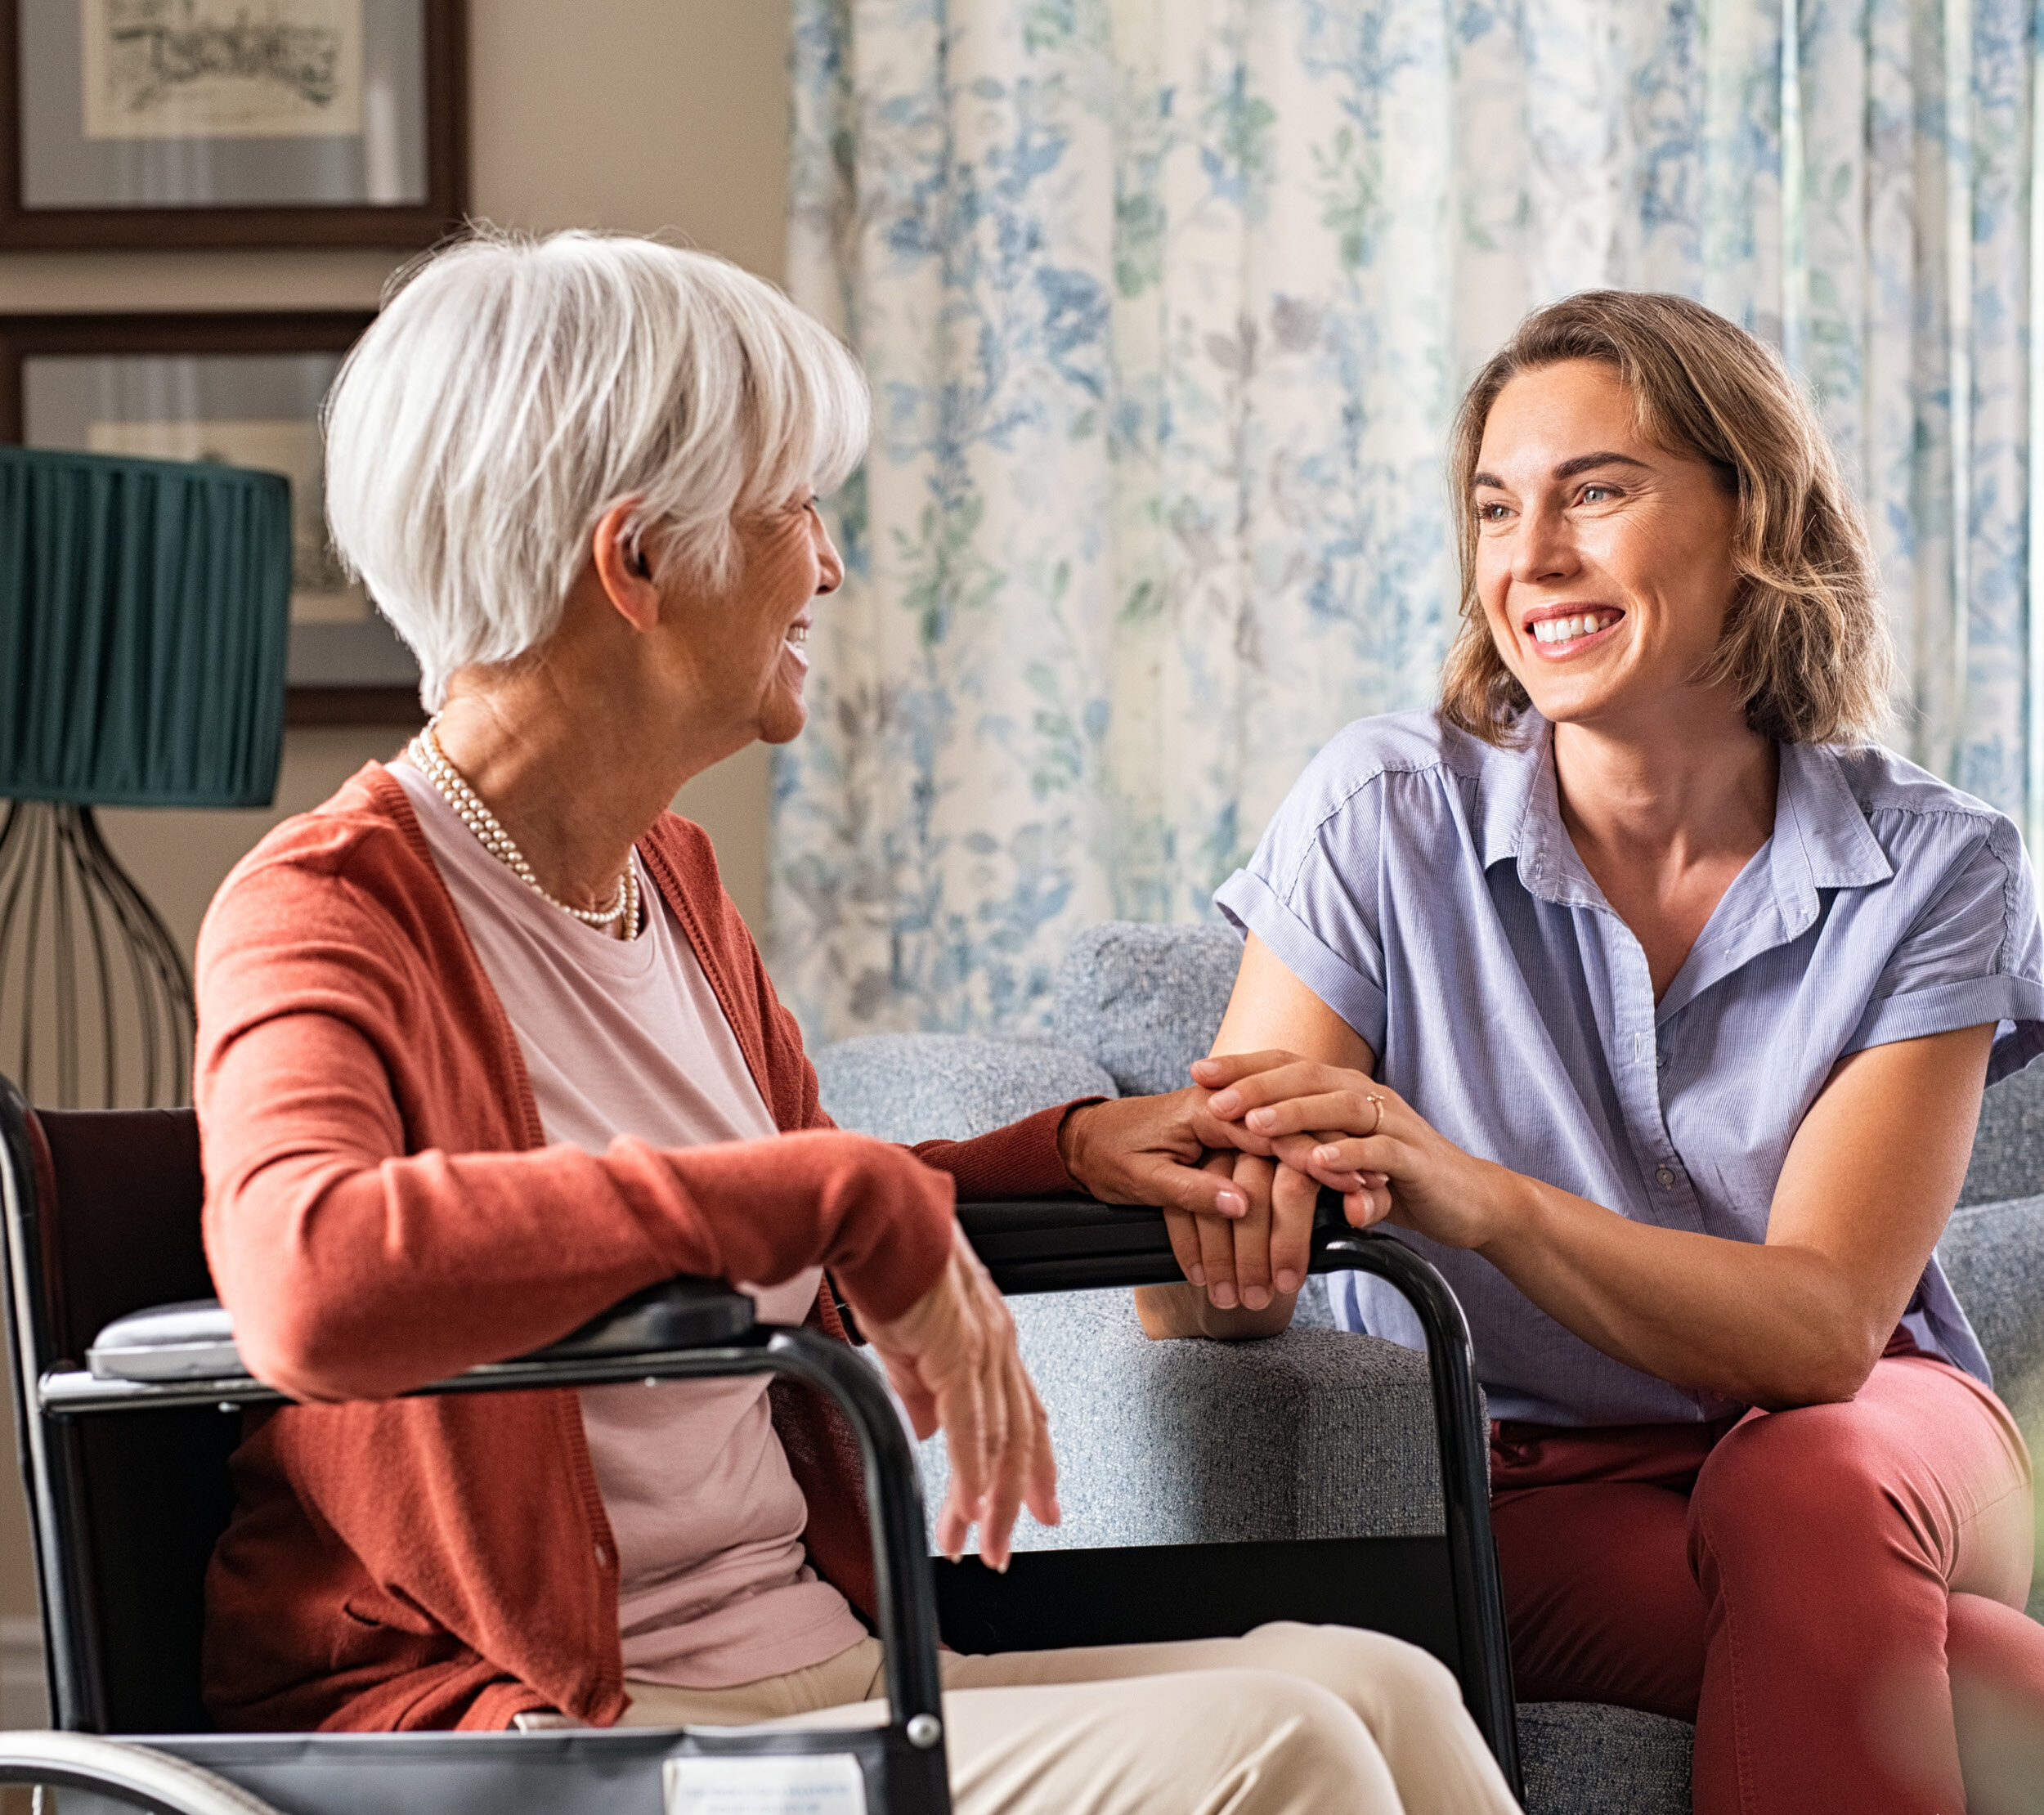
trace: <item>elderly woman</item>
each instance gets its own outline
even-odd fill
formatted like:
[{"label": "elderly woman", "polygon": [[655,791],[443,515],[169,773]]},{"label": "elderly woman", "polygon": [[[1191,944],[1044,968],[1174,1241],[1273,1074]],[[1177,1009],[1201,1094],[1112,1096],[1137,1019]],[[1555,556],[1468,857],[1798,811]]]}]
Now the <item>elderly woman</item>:
[{"label": "elderly woman", "polygon": [[[665,810],[684,780],[757,738],[784,742],[802,729],[806,631],[842,571],[813,504],[858,458],[867,424],[863,382],[842,348],[766,285],[710,258],[643,242],[571,235],[535,243],[483,236],[426,262],[352,353],[328,406],[328,489],[335,540],[418,656],[434,719],[404,753],[268,836],[222,886],[199,945],[199,1083],[208,1257],[250,1366],[303,1403],[253,1419],[234,1465],[240,1504],[208,1579],[206,1677],[222,1723],[240,1728],[501,1728],[523,1720],[742,1723],[839,1711],[849,1721],[881,1683],[858,1486],[813,1405],[753,1381],[401,1400],[405,1388],[556,1338],[634,1289],[678,1273],[745,1281],[766,1315],[842,1333],[838,1293],[855,1309],[921,1431],[945,1428],[957,1470],[937,1535],[953,1555],[976,1521],[988,1560],[1003,1566],[1018,1506],[1056,1518],[1050,1441],[1004,1308],[954,1224],[953,1195],[1070,1190],[1221,1208],[1235,1188],[1198,1171],[1186,1099],[1063,1107],[978,1141],[904,1150],[831,1128],[802,1051],[698,830]],[[945,1660],[948,1751],[961,1809],[1504,1811],[1511,1801],[1445,1669],[1413,1648],[1370,1634],[1280,1625],[1213,1643]]]},{"label": "elderly woman", "polygon": [[[1356,723],[1316,759],[1218,903],[1244,934],[1244,958],[1213,1057],[1195,1068],[1248,1215],[1175,1219],[1188,1285],[1144,1295],[1152,1334],[1257,1334],[1289,1318],[1317,1186],[1341,1189],[1351,1224],[1386,1222],[1448,1275],[1468,1312],[1494,1417],[1494,1512],[1522,1697],[1614,1702],[1695,1720],[1698,1812],[1961,1808],[1950,1682],[1971,1670],[2044,1697],[2044,1631],[2021,1616],[2032,1568],[2028,1457],[1933,1252],[1964,1174],[1983,1087],[2044,1050],[2044,957],[2028,864],[2008,820],[1867,741],[1885,717],[1889,654],[1866,542],[1819,427],[1777,361],[1738,328],[1679,298],[1593,293],[1536,312],[1474,380],[1453,444],[1465,602],[1439,710]],[[1398,1302],[1346,1274],[1334,1297],[1343,1327],[1418,1342]]]}]

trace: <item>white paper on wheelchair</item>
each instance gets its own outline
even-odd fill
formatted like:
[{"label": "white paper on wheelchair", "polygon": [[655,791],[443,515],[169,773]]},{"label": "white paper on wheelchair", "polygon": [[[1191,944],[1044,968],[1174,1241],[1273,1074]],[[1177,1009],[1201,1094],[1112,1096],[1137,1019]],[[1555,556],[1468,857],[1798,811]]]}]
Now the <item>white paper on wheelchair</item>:
[{"label": "white paper on wheelchair", "polygon": [[664,1764],[666,1815],[867,1815],[863,1772],[855,1756],[842,1754],[690,1756],[668,1759]]}]

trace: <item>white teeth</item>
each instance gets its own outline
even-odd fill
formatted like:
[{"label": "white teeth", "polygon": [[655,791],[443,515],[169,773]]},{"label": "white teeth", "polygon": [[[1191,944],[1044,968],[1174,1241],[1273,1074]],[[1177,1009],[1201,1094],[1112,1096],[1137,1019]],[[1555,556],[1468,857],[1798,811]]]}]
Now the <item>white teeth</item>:
[{"label": "white teeth", "polygon": [[1531,630],[1535,641],[1547,645],[1571,641],[1598,632],[1616,621],[1617,613],[1593,613],[1552,618],[1534,624]]},{"label": "white teeth", "polygon": [[805,645],[809,630],[809,625],[798,624],[790,627],[786,634],[785,640],[793,645],[799,647]]}]

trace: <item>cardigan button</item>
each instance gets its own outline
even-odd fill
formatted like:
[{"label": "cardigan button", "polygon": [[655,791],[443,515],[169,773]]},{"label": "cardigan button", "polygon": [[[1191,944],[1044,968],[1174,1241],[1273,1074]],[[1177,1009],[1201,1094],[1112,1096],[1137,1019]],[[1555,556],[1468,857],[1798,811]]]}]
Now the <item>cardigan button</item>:
[{"label": "cardigan button", "polygon": [[612,1566],[612,1555],[608,1547],[599,1542],[594,1547],[594,1559],[599,1570],[607,1570]]}]

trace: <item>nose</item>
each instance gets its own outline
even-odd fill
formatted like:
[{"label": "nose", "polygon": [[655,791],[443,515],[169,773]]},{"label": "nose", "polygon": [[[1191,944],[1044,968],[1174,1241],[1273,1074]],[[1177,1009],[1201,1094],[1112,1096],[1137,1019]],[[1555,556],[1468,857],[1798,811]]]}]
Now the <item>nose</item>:
[{"label": "nose", "polygon": [[819,572],[817,592],[819,595],[834,593],[842,585],[845,576],[843,562],[819,512],[812,513],[816,553]]},{"label": "nose", "polygon": [[1522,519],[1513,552],[1512,578],[1519,584],[1535,584],[1567,578],[1580,566],[1580,556],[1574,546],[1572,527],[1559,503],[1540,505],[1526,511]]}]

